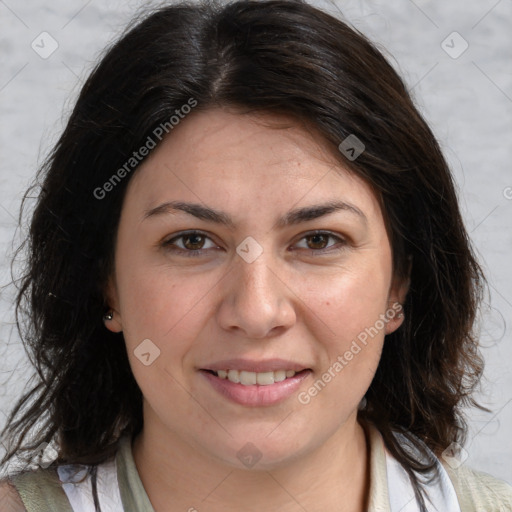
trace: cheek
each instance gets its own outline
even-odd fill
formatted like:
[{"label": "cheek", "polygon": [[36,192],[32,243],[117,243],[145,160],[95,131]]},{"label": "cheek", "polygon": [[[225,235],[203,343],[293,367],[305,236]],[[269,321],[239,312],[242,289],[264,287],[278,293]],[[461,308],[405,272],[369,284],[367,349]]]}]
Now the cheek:
[{"label": "cheek", "polygon": [[[385,324],[382,317],[386,311],[390,276],[387,260],[383,258],[365,262],[361,259],[354,265],[345,267],[327,278],[318,280],[306,279],[304,285],[305,302],[307,307],[303,317],[309,319],[308,330],[312,332],[321,350],[322,356],[316,378],[320,378],[329,389],[317,403],[338,410],[341,398],[346,407],[355,407],[370,384],[378,366],[384,340],[384,330]],[[323,383],[316,387],[323,390]],[[312,389],[312,394],[316,396],[316,391]]]},{"label": "cheek", "polygon": [[306,298],[304,302],[309,306],[315,317],[323,322],[331,336],[331,343],[340,347],[366,329],[374,326],[380,315],[384,313],[387,305],[390,276],[390,272],[377,262],[365,264],[348,266],[333,274],[321,279],[303,278],[304,285],[303,292]]},{"label": "cheek", "polygon": [[160,268],[142,272],[133,271],[120,287],[124,299],[121,305],[121,312],[123,320],[123,331],[127,342],[131,343],[140,338],[153,338],[163,344],[171,340],[175,348],[180,345],[180,340],[186,340],[188,331],[192,332],[207,302],[206,298],[208,291],[215,285],[214,281],[210,284],[208,279],[204,278],[200,280],[193,277],[181,276],[174,272],[170,272],[165,269]]},{"label": "cheek", "polygon": [[[133,374],[148,402],[158,409],[158,403],[166,404],[170,396],[173,401],[181,399],[186,409],[184,413],[193,415],[194,407],[183,387],[182,362],[190,350],[206,316],[208,304],[204,297],[215,282],[209,283],[207,279],[195,279],[191,276],[186,276],[162,267],[137,266],[133,260],[127,260],[122,279],[117,283],[122,300],[120,304],[123,326],[123,334]],[[166,389],[165,395],[157,390]]]}]

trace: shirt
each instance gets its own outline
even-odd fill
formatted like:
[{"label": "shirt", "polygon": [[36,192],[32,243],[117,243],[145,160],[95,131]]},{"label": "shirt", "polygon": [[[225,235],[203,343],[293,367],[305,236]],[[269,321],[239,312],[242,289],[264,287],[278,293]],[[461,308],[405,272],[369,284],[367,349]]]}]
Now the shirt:
[{"label": "shirt", "polygon": [[[456,468],[438,459],[437,463],[440,478],[426,485],[428,498],[426,505],[429,512],[512,512],[512,486],[487,474],[474,471],[464,465]],[[28,512],[95,512],[90,475],[81,483],[76,482],[86,474],[87,466],[63,465],[56,468],[48,468],[21,474],[12,479]],[[372,425],[365,425],[368,434],[370,453],[370,467],[369,512],[417,512],[419,508],[415,501],[413,488],[405,470],[388,451],[378,430]],[[102,512],[155,512],[139,477],[132,454],[131,437],[126,436],[120,439],[119,448],[115,456],[98,466],[97,477],[97,490]]]}]

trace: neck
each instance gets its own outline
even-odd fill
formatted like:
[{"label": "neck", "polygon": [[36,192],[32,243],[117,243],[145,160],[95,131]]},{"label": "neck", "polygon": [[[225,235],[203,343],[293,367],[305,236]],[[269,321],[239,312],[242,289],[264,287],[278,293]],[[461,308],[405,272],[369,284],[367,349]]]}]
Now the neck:
[{"label": "neck", "polygon": [[154,422],[149,422],[153,427],[150,431],[146,426],[133,442],[133,456],[138,472],[155,512],[192,511],[208,508],[209,512],[262,509],[279,510],[284,512],[309,511],[363,512],[366,508],[366,498],[369,488],[368,453],[365,431],[355,417],[346,422],[327,442],[314,452],[269,470],[246,470],[235,468],[202,454],[173,433]]}]

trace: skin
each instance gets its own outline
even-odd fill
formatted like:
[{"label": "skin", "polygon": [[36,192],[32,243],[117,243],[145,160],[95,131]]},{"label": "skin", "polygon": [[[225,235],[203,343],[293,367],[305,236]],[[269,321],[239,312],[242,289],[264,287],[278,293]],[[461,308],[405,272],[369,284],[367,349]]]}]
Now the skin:
[{"label": "skin", "polygon": [[[398,328],[403,320],[396,315],[306,406],[298,401],[298,393],[273,406],[249,407],[233,403],[218,393],[198,370],[214,362],[235,357],[257,360],[279,358],[299,362],[312,370],[298,391],[306,391],[349,349],[353,340],[391,307],[405,298],[407,283],[393,276],[391,248],[378,200],[368,185],[344,167],[319,135],[291,120],[272,114],[245,114],[221,108],[190,113],[141,165],[129,183],[122,211],[116,245],[115,272],[106,291],[115,318],[106,325],[113,332],[123,331],[132,370],[144,396],[144,428],[132,445],[137,470],[156,512],[192,510],[223,511],[255,510],[363,512],[369,488],[366,433],[357,420],[357,408],[377,369],[385,335]],[[145,211],[169,200],[189,201],[223,211],[233,219],[234,226],[224,226],[177,211],[144,219]],[[325,203],[340,199],[358,208],[366,219],[346,209],[295,225],[274,228],[275,220],[295,208]],[[250,235],[264,251],[250,264],[237,254],[236,247]],[[147,338],[159,348],[161,354],[146,367],[133,352]],[[255,445],[262,458],[249,470],[237,457],[237,452],[249,441]],[[174,239],[174,245],[162,245],[188,229],[204,232],[206,239]],[[184,251],[203,247],[204,252],[195,258],[171,251],[173,246]],[[320,239],[310,236],[313,229],[331,232]]]}]

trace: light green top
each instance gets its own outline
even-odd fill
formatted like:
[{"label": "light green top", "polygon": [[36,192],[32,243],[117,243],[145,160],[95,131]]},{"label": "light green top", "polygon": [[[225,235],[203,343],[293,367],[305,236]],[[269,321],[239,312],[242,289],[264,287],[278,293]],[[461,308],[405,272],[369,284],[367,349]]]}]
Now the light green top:
[{"label": "light green top", "polygon": [[[463,465],[456,470],[441,461],[453,484],[462,512],[512,512],[512,486],[487,474],[475,471]],[[82,512],[72,510],[55,468],[47,468],[25,473],[12,478],[12,483],[17,489],[28,512]],[[155,512],[140,479],[133,457],[130,438],[126,436],[121,439],[116,456],[117,477],[124,512]],[[370,471],[369,512],[391,512],[388,490],[385,447],[382,437],[374,426],[367,426],[370,449]]]},{"label": "light green top", "polygon": [[[23,473],[11,479],[12,483],[16,488],[28,512],[81,512],[73,511],[58,475],[56,467],[49,468]],[[120,495],[125,512],[155,512],[148,497],[138,474],[133,457],[130,437],[124,435],[119,442],[119,448],[115,456]]]}]

